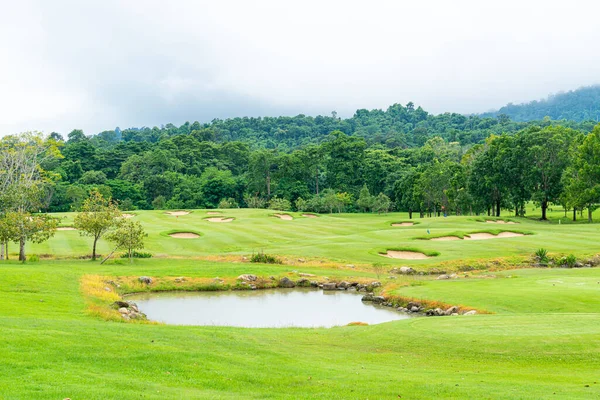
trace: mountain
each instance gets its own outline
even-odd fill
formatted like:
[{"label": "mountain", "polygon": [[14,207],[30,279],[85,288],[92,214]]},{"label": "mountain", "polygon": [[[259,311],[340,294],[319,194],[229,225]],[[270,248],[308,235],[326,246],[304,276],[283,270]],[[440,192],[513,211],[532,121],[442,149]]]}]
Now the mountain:
[{"label": "mountain", "polygon": [[547,116],[554,120],[570,120],[579,122],[589,120],[596,121],[600,121],[600,85],[585,86],[578,89],[549,96],[545,99],[538,101],[533,101],[516,105],[510,103],[498,110],[480,114],[481,117],[496,117],[499,115],[505,114],[513,120],[521,122],[537,120],[541,120]]}]

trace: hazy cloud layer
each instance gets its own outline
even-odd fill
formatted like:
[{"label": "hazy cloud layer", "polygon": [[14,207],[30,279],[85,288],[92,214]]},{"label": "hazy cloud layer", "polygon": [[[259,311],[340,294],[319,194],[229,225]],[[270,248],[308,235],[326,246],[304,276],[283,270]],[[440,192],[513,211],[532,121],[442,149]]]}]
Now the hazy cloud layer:
[{"label": "hazy cloud layer", "polygon": [[115,127],[146,126],[240,116],[312,114],[326,114],[336,109],[341,116],[350,116],[358,108],[386,108],[389,104],[414,102],[433,112],[480,112],[506,104],[544,97],[549,93],[600,82],[599,53],[600,32],[596,20],[600,4],[593,1],[425,1],[415,2],[393,1],[184,1],[114,0],[92,1],[45,0],[16,2],[0,0],[0,134],[29,130],[69,132],[72,128],[83,128],[88,134]]}]

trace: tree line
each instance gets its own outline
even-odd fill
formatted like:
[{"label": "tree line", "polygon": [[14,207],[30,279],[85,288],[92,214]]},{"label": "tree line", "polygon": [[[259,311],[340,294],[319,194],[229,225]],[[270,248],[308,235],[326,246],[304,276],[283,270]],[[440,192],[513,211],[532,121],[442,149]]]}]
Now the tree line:
[{"label": "tree line", "polygon": [[290,150],[253,147],[241,141],[217,142],[214,128],[205,128],[163,138],[157,142],[122,141],[108,149],[99,144],[97,137],[88,137],[78,130],[72,131],[65,141],[55,135],[51,137],[61,157],[43,161],[51,179],[45,205],[39,208],[48,211],[80,210],[92,189],[98,190],[104,197],[116,200],[122,210],[249,207],[318,212],[386,212],[393,209],[423,216],[439,215],[443,213],[500,215],[502,209],[512,209],[515,215],[524,215],[526,202],[533,201],[540,206],[544,220],[549,204],[560,204],[566,209],[587,209],[591,213],[598,202],[597,147],[598,126],[586,129],[551,121],[528,124],[524,129],[488,135],[481,143],[462,144],[437,135],[427,139],[420,147],[389,147],[370,142],[360,135],[349,135],[339,130],[332,131],[317,144],[311,144]]}]

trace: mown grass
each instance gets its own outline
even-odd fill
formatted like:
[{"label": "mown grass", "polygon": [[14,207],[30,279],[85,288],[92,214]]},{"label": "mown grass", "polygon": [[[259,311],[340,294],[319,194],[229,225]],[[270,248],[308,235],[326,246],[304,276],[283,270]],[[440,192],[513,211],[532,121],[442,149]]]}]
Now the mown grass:
[{"label": "mown grass", "polygon": [[[521,225],[498,226],[493,229],[534,233],[524,237],[479,241],[432,242],[414,240],[429,228],[432,236],[481,230],[484,225],[470,217],[424,218],[419,226],[390,228],[389,220],[407,220],[406,215],[322,215],[318,218],[296,218],[287,222],[269,216],[268,210],[226,210],[237,218],[231,224],[211,224],[203,220],[204,211],[176,218],[159,212],[135,211],[149,233],[146,250],[160,257],[127,261],[118,259],[103,263],[74,259],[89,252],[91,241],[75,231],[60,231],[50,242],[30,247],[31,253],[53,254],[70,259],[21,263],[0,262],[0,399],[234,399],[245,398],[268,399],[434,399],[587,399],[600,397],[600,269],[525,269],[536,249],[544,247],[554,256],[573,253],[580,257],[598,253],[599,225],[554,223],[557,212],[551,212],[552,223],[509,217]],[[384,294],[402,301],[413,299],[432,305],[460,305],[464,309],[486,310],[492,314],[469,316],[417,318],[369,326],[349,326],[326,329],[253,329],[218,327],[186,327],[123,321],[109,305],[123,293],[152,290],[191,290],[235,288],[240,274],[256,274],[267,282],[285,276],[298,280],[303,272],[316,275],[316,280],[374,280],[372,262],[384,263],[390,268],[404,264],[423,270],[464,271],[458,279],[436,280],[436,275],[382,276]],[[429,260],[394,260],[378,256],[377,249],[412,248],[425,252],[439,251],[441,255]],[[262,250],[285,259],[285,264],[257,264],[241,261],[254,251]],[[168,230],[203,232],[201,239],[186,241],[160,235]],[[153,278],[151,289],[136,280],[142,274]],[[63,224],[72,224],[73,214],[66,214]],[[100,252],[108,252],[108,245],[102,242]],[[112,280],[121,286],[117,289],[106,282]]]},{"label": "mown grass", "polygon": [[[401,285],[398,293],[416,298],[429,297],[448,303],[489,309],[497,314],[466,317],[420,318],[369,326],[351,326],[328,329],[252,329],[217,327],[185,327],[104,321],[99,315],[89,315],[86,297],[82,292],[83,279],[91,274],[100,276],[90,283],[99,296],[114,296],[101,287],[106,277],[122,276],[132,280],[141,274],[155,277],[231,278],[243,272],[266,275],[292,272],[278,265],[215,264],[197,260],[136,260],[134,264],[114,262],[102,265],[88,261],[60,261],[25,264],[7,263],[1,264],[0,307],[0,399],[30,399],[83,398],[87,399],[244,398],[352,398],[369,399],[400,398],[420,399],[443,398],[593,398],[600,395],[597,373],[600,362],[600,321],[598,293],[600,270],[521,270],[498,273],[496,278],[431,281],[416,276],[402,279],[421,279],[421,285]],[[566,282],[561,286],[550,286],[556,278]],[[298,272],[318,272],[318,267],[309,267]],[[582,281],[591,287],[580,291]]]},{"label": "mown grass", "polygon": [[[488,226],[471,216],[412,219],[418,225],[403,227],[391,227],[389,221],[409,221],[406,213],[374,214],[323,214],[318,218],[303,218],[300,213],[287,213],[295,217],[291,222],[269,216],[274,212],[267,210],[227,209],[227,215],[236,219],[230,223],[212,223],[205,221],[206,210],[199,210],[187,215],[176,217],[168,215],[161,211],[136,211],[137,215],[133,219],[141,221],[149,235],[146,241],[146,250],[158,257],[172,257],[247,256],[260,251],[290,259],[307,258],[327,260],[337,263],[370,264],[378,262],[391,265],[406,264],[426,267],[447,261],[460,260],[464,261],[502,256],[523,256],[531,254],[541,247],[547,248],[556,253],[583,255],[593,255],[597,250],[597,238],[600,231],[600,224],[559,224],[540,222],[534,219],[509,217],[519,225]],[[52,254],[60,258],[82,256],[91,252],[91,238],[80,236],[78,231],[60,231],[50,240],[41,244],[28,244],[28,251],[33,254]],[[497,232],[501,231],[528,233],[526,237],[506,238],[484,241],[422,241],[417,238],[446,236],[458,233],[465,234],[472,232]],[[425,251],[435,251],[441,253],[437,258],[424,260],[398,260],[380,257],[376,250],[396,247],[418,247]],[[190,240],[165,237],[163,232],[202,232],[202,238]],[[113,249],[101,238],[98,247],[99,254],[107,254]],[[74,213],[60,214],[65,225],[71,225]],[[548,214],[552,219],[562,214],[556,211]],[[17,246],[13,244],[10,249],[14,257]]]}]

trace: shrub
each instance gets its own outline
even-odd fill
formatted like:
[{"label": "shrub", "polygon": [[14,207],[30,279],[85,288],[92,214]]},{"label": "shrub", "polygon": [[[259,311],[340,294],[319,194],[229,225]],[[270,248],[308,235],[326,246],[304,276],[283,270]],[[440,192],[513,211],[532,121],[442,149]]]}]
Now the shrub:
[{"label": "shrub", "polygon": [[34,254],[34,255],[29,256],[27,261],[32,262],[38,262],[40,261],[40,257],[39,256]]},{"label": "shrub", "polygon": [[249,208],[264,208],[265,204],[265,200],[257,196],[244,195],[244,201],[248,207]]},{"label": "shrub", "polygon": [[290,211],[291,209],[291,204],[289,200],[276,197],[274,197],[269,201],[269,205],[268,208],[273,210],[284,211]]},{"label": "shrub", "polygon": [[548,251],[542,247],[535,252],[534,256],[537,260],[539,263],[544,264],[548,263],[549,260],[548,255]]},{"label": "shrub", "polygon": [[380,279],[380,277],[385,271],[385,267],[383,264],[379,263],[374,263],[372,266],[372,268],[377,277],[377,279]]},{"label": "shrub", "polygon": [[275,256],[269,255],[261,251],[261,252],[253,254],[250,259],[250,262],[256,263],[275,264],[282,264],[283,262],[281,259]]},{"label": "shrub", "polygon": [[223,209],[237,208],[238,206],[237,202],[232,198],[225,198],[221,200],[218,205],[218,208]]},{"label": "shrub", "polygon": [[[132,253],[132,258],[151,258],[152,256],[152,254],[147,252],[135,251],[135,249]],[[121,258],[127,258],[129,257],[127,253],[123,253],[120,257]]]},{"label": "shrub", "polygon": [[577,262],[577,258],[572,254],[562,258],[561,263],[562,265],[569,268],[573,268]]}]

